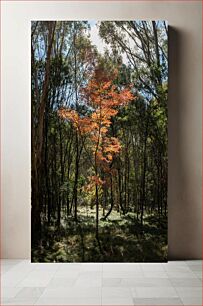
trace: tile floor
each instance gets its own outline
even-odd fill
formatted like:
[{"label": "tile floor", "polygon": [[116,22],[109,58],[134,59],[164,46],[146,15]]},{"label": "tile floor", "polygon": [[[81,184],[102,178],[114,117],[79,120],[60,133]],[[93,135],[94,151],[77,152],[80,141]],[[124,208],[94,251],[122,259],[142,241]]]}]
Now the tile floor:
[{"label": "tile floor", "polygon": [[0,305],[102,305],[190,305],[202,305],[202,261],[177,261],[165,263],[106,264],[71,264],[55,263],[51,264],[35,263],[31,263],[26,260],[1,260],[1,301]]}]

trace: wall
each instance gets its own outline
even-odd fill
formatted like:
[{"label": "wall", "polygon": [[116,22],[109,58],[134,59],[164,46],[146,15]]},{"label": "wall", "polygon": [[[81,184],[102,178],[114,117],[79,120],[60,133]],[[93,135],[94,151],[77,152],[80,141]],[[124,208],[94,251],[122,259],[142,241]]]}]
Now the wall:
[{"label": "wall", "polygon": [[2,109],[1,113],[2,134],[1,138],[2,146],[2,175],[1,234],[2,258],[30,258],[30,196],[31,192],[30,171],[30,66],[30,20],[47,19],[113,19],[167,19],[170,25],[169,52],[170,59],[169,78],[169,182],[168,198],[169,216],[169,259],[180,259],[201,258],[202,253],[201,248],[202,233],[201,222],[201,88],[202,73],[201,68],[201,1],[137,1],[107,2],[45,1],[5,1],[1,3],[2,9]]}]

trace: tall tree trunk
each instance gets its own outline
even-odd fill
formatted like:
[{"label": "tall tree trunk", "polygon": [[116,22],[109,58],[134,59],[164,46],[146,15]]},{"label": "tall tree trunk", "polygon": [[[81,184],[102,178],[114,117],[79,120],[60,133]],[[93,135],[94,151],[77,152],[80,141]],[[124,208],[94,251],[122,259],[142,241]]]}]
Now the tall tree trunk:
[{"label": "tall tree trunk", "polygon": [[[44,132],[44,114],[45,110],[49,84],[50,72],[51,53],[53,44],[55,27],[56,22],[47,22],[48,34],[48,44],[46,60],[45,73],[44,81],[43,85],[42,94],[40,100],[38,115],[38,124],[36,129],[33,122],[34,113],[32,111],[32,198],[31,196],[32,204],[31,216],[32,228],[32,245],[39,241],[41,234],[41,219],[40,215],[41,211],[40,200],[40,189],[39,191],[41,173],[42,161],[43,136]],[[34,51],[32,47],[32,64],[34,64]]]},{"label": "tall tree trunk", "polygon": [[[64,182],[64,167],[63,150],[63,145],[62,132],[61,123],[59,120],[59,132],[60,148],[60,164],[61,180],[61,186],[63,186]],[[61,201],[60,205],[62,208],[63,210],[64,198],[64,192],[61,192],[60,201]],[[61,215],[60,218],[61,220]],[[60,226],[60,221],[59,224]],[[61,214],[61,211],[60,212]]]},{"label": "tall tree trunk", "polygon": [[95,189],[96,205],[96,238],[98,241],[99,237],[99,202],[98,191],[98,187],[96,183]]},{"label": "tall tree trunk", "polygon": [[105,216],[104,216],[103,220],[106,220],[111,213],[113,209],[114,205],[113,190],[113,181],[111,176],[111,189],[110,187],[111,193],[110,192],[111,198],[111,205],[109,210]]},{"label": "tall tree trunk", "polygon": [[158,84],[161,85],[162,85],[161,75],[160,66],[160,59],[159,50],[158,37],[156,23],[157,22],[153,21],[152,22],[154,37],[155,46],[156,60],[158,69],[157,74]]},{"label": "tall tree trunk", "polygon": [[74,216],[76,223],[77,221],[77,204],[78,198],[77,200],[78,190],[78,183],[79,167],[79,147],[77,131],[76,132],[76,150],[75,167],[75,174],[74,191]]},{"label": "tall tree trunk", "polygon": [[45,177],[46,185],[47,203],[47,215],[48,225],[50,225],[51,217],[51,211],[50,194],[49,178],[49,174],[48,157],[48,109],[46,110],[45,123],[45,163],[44,161],[45,167]]},{"label": "tall tree trunk", "polygon": [[[76,223],[77,221],[77,205],[78,197],[77,199],[78,191],[78,185],[79,167],[79,143],[78,134],[76,130],[76,148],[75,167],[75,173],[74,192],[74,216]],[[76,45],[76,36],[77,30],[75,27],[75,22],[74,24],[74,34],[73,38],[74,50],[74,78],[75,96],[76,110],[78,113],[78,96],[77,89],[78,91],[77,76],[77,64]]]},{"label": "tall tree trunk", "polygon": [[120,166],[120,161],[119,159],[118,174],[118,181],[119,197],[119,204],[123,214],[125,215],[125,208],[123,206],[123,202],[122,204],[123,199],[122,194],[122,176]]},{"label": "tall tree trunk", "polygon": [[144,209],[146,202],[145,204],[146,198],[145,192],[146,178],[146,174],[147,156],[146,157],[147,150],[147,146],[148,128],[148,118],[147,120],[146,127],[144,137],[143,157],[143,165],[142,182],[142,189],[141,194],[142,192],[141,203],[141,223],[143,226],[143,221]]}]

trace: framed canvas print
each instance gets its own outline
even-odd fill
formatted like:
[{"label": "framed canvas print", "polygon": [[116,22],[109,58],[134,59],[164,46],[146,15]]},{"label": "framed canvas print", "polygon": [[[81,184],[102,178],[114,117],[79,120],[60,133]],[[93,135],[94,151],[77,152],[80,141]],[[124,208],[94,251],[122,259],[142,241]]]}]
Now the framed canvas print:
[{"label": "framed canvas print", "polygon": [[31,160],[31,180],[32,186],[31,207],[32,262],[160,262],[167,261],[167,106],[168,80],[168,29],[166,20],[155,20],[99,21],[95,20],[67,21],[40,21],[31,23]]}]

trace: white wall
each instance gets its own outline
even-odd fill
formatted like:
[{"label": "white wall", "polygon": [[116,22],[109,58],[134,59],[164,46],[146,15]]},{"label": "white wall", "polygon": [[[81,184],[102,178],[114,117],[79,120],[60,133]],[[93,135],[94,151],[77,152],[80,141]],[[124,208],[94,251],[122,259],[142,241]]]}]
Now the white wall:
[{"label": "white wall", "polygon": [[90,1],[77,2],[73,1],[1,1],[2,11],[2,107],[1,116],[2,134],[1,138],[2,146],[2,175],[1,234],[2,258],[30,258],[30,197],[31,193],[30,160],[31,154],[30,143],[31,139],[30,124],[30,20],[61,19],[67,20],[86,19],[114,20],[119,19],[163,19],[168,20],[170,26],[169,53],[170,57],[169,84],[170,91],[169,98],[169,194],[168,198],[169,214],[169,258],[201,258],[201,239],[202,235],[201,224],[201,76],[201,1],[124,1],[120,2],[102,1],[98,2]]}]

